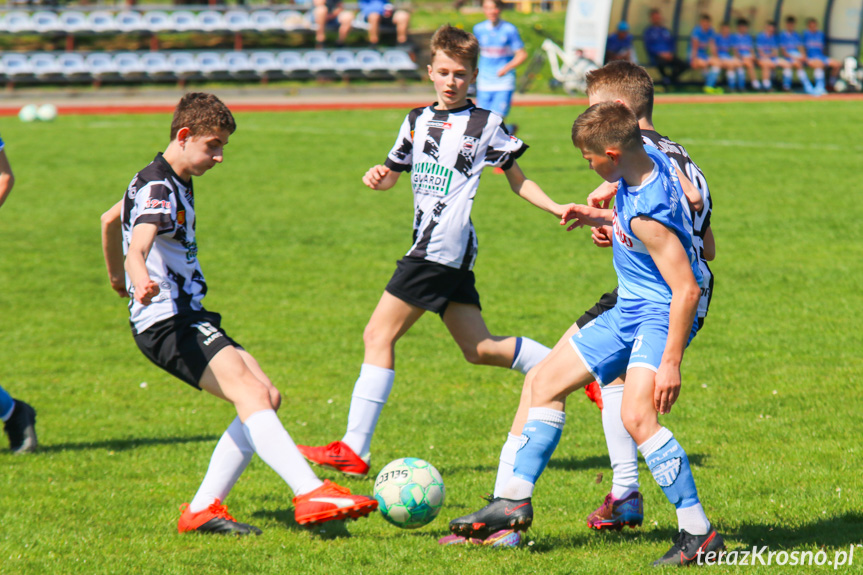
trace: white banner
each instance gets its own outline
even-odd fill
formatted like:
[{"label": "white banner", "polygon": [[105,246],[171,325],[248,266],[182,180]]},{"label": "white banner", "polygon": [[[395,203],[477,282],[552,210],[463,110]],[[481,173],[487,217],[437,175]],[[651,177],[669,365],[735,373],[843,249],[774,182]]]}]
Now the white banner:
[{"label": "white banner", "polygon": [[[861,5],[859,0],[837,0],[833,3],[830,16],[829,35],[829,55],[833,58],[841,60],[849,56],[857,57],[859,48],[859,38],[861,14]],[[846,41],[841,43],[836,43],[836,40]]]},{"label": "white banner", "polygon": [[600,66],[604,61],[605,49],[609,26],[612,4],[612,0],[569,0],[566,17],[564,41],[564,49],[567,54],[572,54],[580,51],[583,57],[591,60]]}]

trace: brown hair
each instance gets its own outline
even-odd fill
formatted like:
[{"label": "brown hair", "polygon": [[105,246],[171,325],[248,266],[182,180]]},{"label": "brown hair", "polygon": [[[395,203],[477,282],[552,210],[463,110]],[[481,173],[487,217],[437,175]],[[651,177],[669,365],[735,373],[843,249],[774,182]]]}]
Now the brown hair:
[{"label": "brown hair", "polygon": [[458,59],[471,64],[472,69],[477,69],[479,50],[479,44],[476,38],[471,34],[461,29],[446,24],[442,26],[436,31],[431,40],[430,47],[432,62],[437,52],[442,52],[451,58]]},{"label": "brown hair", "polygon": [[236,124],[232,114],[225,104],[214,95],[206,93],[192,92],[184,95],[176,106],[171,126],[170,140],[174,140],[179,130],[184,127],[189,128],[191,136],[212,135],[218,130],[224,130],[231,134],[236,130]]},{"label": "brown hair", "polygon": [[652,79],[644,68],[624,60],[612,61],[601,68],[589,72],[586,76],[588,96],[598,96],[602,95],[612,100],[621,99],[632,109],[637,118],[644,118],[652,122],[652,115],[654,99],[654,88]]},{"label": "brown hair", "polygon": [[623,104],[618,102],[603,102],[591,106],[575,120],[572,130],[572,140],[575,146],[580,149],[602,154],[612,146],[626,151],[643,148],[643,144],[637,120],[633,111]]}]

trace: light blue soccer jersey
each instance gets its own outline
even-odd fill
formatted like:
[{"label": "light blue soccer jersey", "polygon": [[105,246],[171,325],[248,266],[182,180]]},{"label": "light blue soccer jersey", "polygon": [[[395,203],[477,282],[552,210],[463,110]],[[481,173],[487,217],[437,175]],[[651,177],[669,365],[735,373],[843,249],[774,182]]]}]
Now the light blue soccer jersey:
[{"label": "light blue soccer jersey", "polygon": [[5,144],[1,136],[0,138],[0,151],[1,151],[5,148]]},{"label": "light blue soccer jersey", "polygon": [[734,45],[734,39],[731,34],[724,36],[718,33],[715,37],[715,41],[718,57],[728,58],[732,57],[732,49]]},{"label": "light blue soccer jersey", "polygon": [[516,76],[515,71],[511,71],[502,77],[498,77],[499,70],[513,59],[515,52],[523,48],[524,44],[516,27],[511,23],[504,21],[499,21],[497,26],[492,26],[491,22],[487,20],[476,25],[473,29],[473,33],[476,37],[480,46],[479,68],[477,80],[477,89],[481,91],[511,91],[516,89]]},{"label": "light blue soccer jersey", "polygon": [[808,58],[825,58],[825,45],[824,34],[821,30],[813,32],[806,30],[803,34],[803,43],[805,47]]},{"label": "light blue soccer jersey", "polygon": [[752,37],[748,34],[736,33],[731,35],[733,48],[737,49],[737,54],[741,57],[749,57],[754,55],[754,45]]},{"label": "light blue soccer jersey", "polygon": [[703,279],[692,243],[692,221],[680,201],[685,201],[681,186],[674,169],[668,157],[656,148],[645,145],[645,150],[656,166],[647,181],[638,187],[629,187],[622,178],[618,186],[613,214],[613,258],[619,284],[619,298],[626,300],[640,300],[670,305],[672,293],[645,246],[631,230],[631,219],[641,215],[654,219],[674,232],[688,254],[692,271],[697,283],[701,285]]},{"label": "light blue soccer jersey", "polygon": [[783,30],[785,31],[780,32],[778,40],[779,46],[788,53],[793,55],[800,53],[800,47],[802,43],[800,35],[795,31]]},{"label": "light blue soccer jersey", "polygon": [[[715,40],[716,35],[715,31],[711,28],[705,31],[701,26],[696,26],[691,34],[690,49],[691,56],[694,56],[703,59],[709,58],[709,44],[711,40]],[[697,39],[698,45],[698,49],[696,53],[692,54],[692,41]]]},{"label": "light blue soccer jersey", "polygon": [[775,35],[769,35],[762,31],[756,37],[756,49],[757,47],[759,57],[766,58],[772,58],[776,56],[775,52],[778,46]]}]

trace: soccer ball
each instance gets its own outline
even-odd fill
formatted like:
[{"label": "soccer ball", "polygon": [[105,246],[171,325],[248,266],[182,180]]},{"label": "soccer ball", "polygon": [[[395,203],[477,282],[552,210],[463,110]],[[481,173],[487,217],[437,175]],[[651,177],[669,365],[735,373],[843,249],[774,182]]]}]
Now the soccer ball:
[{"label": "soccer ball", "polygon": [[421,459],[413,458],[403,458],[391,462],[380,471],[375,482],[374,495],[379,504],[379,509],[385,519],[395,526],[406,529],[415,529],[430,523],[438,514],[443,504],[445,496],[445,488],[440,474],[431,464]]},{"label": "soccer ball", "polygon": [[19,113],[19,119],[23,122],[32,122],[37,119],[37,107],[32,104],[22,107]]},{"label": "soccer ball", "polygon": [[37,117],[42,121],[53,121],[57,116],[57,109],[54,105],[50,104],[44,104],[38,108],[37,113]]}]

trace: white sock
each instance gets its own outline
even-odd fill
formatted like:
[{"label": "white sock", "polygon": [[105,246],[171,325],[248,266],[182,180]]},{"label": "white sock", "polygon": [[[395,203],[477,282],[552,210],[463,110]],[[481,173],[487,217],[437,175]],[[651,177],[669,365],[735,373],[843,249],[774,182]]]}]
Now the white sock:
[{"label": "white sock", "polygon": [[526,499],[531,497],[535,486],[534,484],[522,478],[513,476],[507,481],[506,485],[501,491],[500,497],[513,500],[519,500]]},{"label": "white sock", "polygon": [[515,356],[511,365],[511,369],[527,374],[531,369],[541,361],[550,353],[551,349],[527,337],[518,337],[517,339]]},{"label": "white sock", "polygon": [[823,80],[825,77],[825,73],[824,69],[820,68],[817,68],[813,70],[813,77],[817,80]]},{"label": "white sock", "polygon": [[808,81],[809,79],[807,74],[805,70],[801,69],[797,71],[797,77],[803,82]]},{"label": "white sock", "polygon": [[762,87],[765,89],[771,89],[772,85],[771,81],[769,79],[767,80],[762,80]]},{"label": "white sock", "polygon": [[602,415],[602,423],[611,464],[613,471],[613,476],[611,494],[617,499],[625,498],[639,489],[638,470],[638,450],[636,444],[624,426],[621,417],[621,409],[624,385],[608,385],[601,388],[603,406]]},{"label": "white sock", "polygon": [[790,81],[792,79],[793,75],[792,69],[788,68],[783,70],[783,77],[786,81]]},{"label": "white sock", "polygon": [[501,451],[498,470],[494,490],[494,497],[501,497],[502,492],[510,478],[513,478],[513,473],[516,454],[522,443],[522,436],[517,436],[509,433],[506,441]]},{"label": "white sock", "polygon": [[643,443],[638,446],[638,450],[646,460],[651,454],[664,445],[673,438],[673,433],[665,427],[660,427],[660,429],[651,437]]},{"label": "white sock", "polygon": [[693,535],[705,535],[709,532],[711,525],[705,513],[701,504],[697,503],[696,505],[685,508],[676,509],[678,519],[679,529],[684,530]]},{"label": "white sock", "polygon": [[247,466],[255,452],[245,435],[241,420],[237,416],[226,430],[214,449],[207,472],[189,508],[192,513],[197,513],[204,510],[217,499],[223,502],[240,476]]},{"label": "white sock", "polygon": [[369,455],[371,441],[378,419],[392,389],[394,378],[394,370],[383,368],[369,364],[362,364],[360,375],[355,384],[349,413],[346,433],[342,440],[361,458]]},{"label": "white sock", "polygon": [[314,473],[283,426],[273,409],[257,411],[247,418],[243,426],[246,437],[250,444],[261,459],[286,481],[296,496],[312,491],[324,483]]}]

